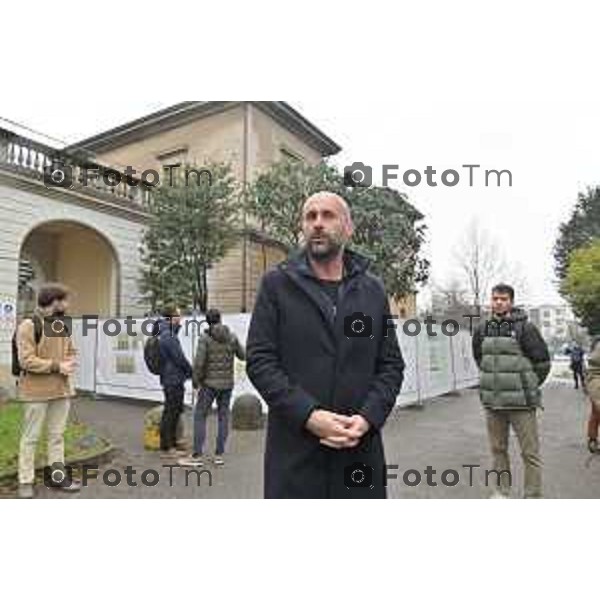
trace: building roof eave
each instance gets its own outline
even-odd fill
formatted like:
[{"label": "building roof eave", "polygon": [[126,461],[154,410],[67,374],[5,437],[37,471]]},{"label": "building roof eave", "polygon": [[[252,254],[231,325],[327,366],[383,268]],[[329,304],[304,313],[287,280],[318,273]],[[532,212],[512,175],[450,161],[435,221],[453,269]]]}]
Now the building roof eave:
[{"label": "building roof eave", "polygon": [[[167,130],[182,126],[199,119],[232,109],[244,103],[237,101],[186,101],[145,116],[83,140],[67,148],[70,151],[81,151],[96,154],[112,150]],[[281,125],[296,135],[311,147],[319,151],[324,158],[341,152],[341,147],[288,104],[282,101],[268,101],[256,102],[251,103],[270,116]]]}]

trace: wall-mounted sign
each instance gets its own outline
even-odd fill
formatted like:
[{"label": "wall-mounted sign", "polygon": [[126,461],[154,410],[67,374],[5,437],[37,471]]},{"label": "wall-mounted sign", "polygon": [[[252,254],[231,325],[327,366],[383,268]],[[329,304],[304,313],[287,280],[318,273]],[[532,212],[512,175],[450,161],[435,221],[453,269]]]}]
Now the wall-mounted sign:
[{"label": "wall-mounted sign", "polygon": [[0,341],[4,342],[11,339],[16,326],[17,308],[16,299],[13,297],[0,296]]}]

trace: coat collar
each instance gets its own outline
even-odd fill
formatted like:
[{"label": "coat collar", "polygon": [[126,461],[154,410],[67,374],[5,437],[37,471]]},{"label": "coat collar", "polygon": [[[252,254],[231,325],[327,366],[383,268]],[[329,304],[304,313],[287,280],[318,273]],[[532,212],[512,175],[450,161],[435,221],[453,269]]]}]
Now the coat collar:
[{"label": "coat collar", "polygon": [[[318,280],[311,267],[306,250],[300,250],[294,254],[286,261],[280,265],[280,270],[288,276],[306,295],[318,308],[321,314],[332,339],[336,340],[336,324],[337,312],[332,312],[332,308],[324,293],[319,289]],[[370,261],[365,257],[353,251],[346,250],[344,255],[345,275],[339,290],[338,295],[340,303],[346,294],[356,285],[357,279],[368,271]]]},{"label": "coat collar", "polygon": [[[290,271],[313,279],[317,279],[311,266],[306,249],[302,249],[289,256],[291,257],[280,266],[285,271]],[[371,263],[368,258],[351,250],[346,249],[344,255],[345,275],[344,279],[347,281],[358,275],[364,274],[368,270]]]}]

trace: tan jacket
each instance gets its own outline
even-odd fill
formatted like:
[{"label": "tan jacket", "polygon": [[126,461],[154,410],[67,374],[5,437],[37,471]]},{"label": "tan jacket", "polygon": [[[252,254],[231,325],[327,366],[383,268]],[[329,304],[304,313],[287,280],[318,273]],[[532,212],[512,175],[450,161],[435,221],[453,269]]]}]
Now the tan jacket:
[{"label": "tan jacket", "polygon": [[63,375],[59,371],[59,364],[68,358],[78,356],[71,337],[46,337],[43,332],[39,345],[36,346],[34,321],[27,319],[19,327],[17,333],[18,352],[20,365],[24,372],[20,377],[18,395],[19,400],[27,402],[45,401],[70,398],[75,395],[71,378]]},{"label": "tan jacket", "polygon": [[586,378],[586,383],[587,393],[595,407],[600,411],[600,343],[597,343],[590,357],[589,356]]}]

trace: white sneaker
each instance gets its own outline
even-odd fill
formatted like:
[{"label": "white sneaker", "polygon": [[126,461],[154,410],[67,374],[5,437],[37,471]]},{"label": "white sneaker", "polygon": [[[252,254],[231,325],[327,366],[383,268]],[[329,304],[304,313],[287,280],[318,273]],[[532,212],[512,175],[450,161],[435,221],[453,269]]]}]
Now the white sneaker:
[{"label": "white sneaker", "polygon": [[506,495],[497,490],[495,490],[491,495],[489,499],[498,500],[506,500],[511,499]]},{"label": "white sneaker", "polygon": [[196,468],[200,468],[204,467],[204,461],[203,457],[188,456],[178,460],[178,465],[184,467]]}]

